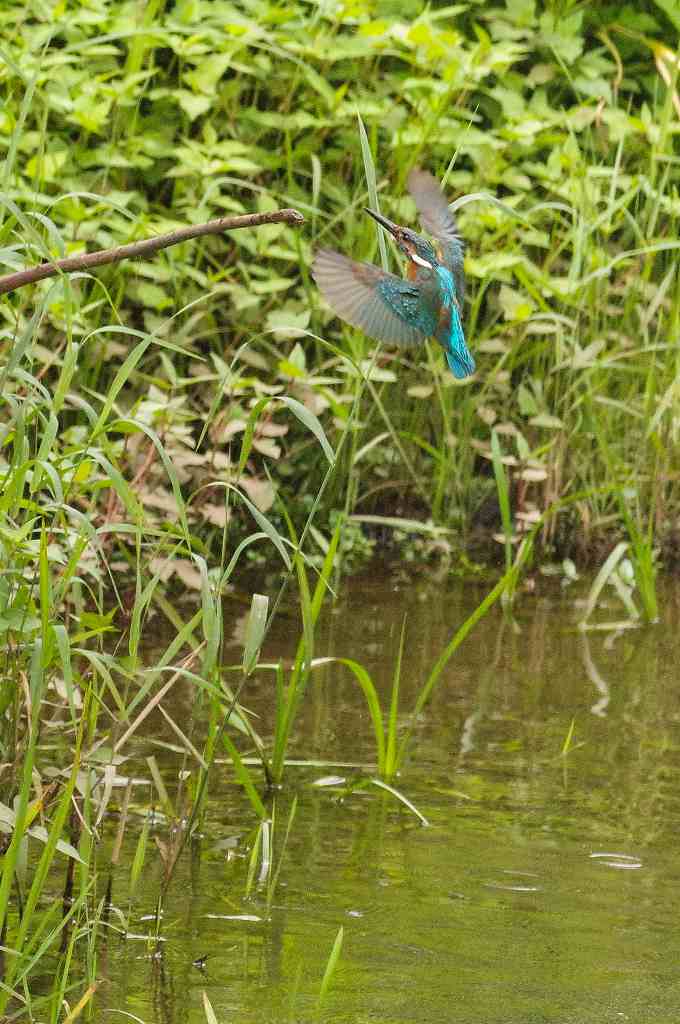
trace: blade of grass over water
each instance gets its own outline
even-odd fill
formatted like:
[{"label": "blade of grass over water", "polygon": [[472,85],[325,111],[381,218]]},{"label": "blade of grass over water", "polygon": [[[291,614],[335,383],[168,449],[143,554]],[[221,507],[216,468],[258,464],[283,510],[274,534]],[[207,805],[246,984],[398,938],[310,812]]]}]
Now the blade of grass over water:
[{"label": "blade of grass over water", "polygon": [[394,776],[398,768],[397,759],[397,731],[402,660],[403,656],[406,628],[406,617],[404,615],[399,642],[392,683],[386,742],[384,774],[385,781],[390,781]]},{"label": "blade of grass over water", "polygon": [[522,558],[516,561],[456,631],[436,661],[419,693],[407,728],[403,734],[396,754],[395,769],[399,769],[403,763],[417,721],[452,657],[474,627],[489,611],[496,601],[500,599],[507,589],[514,585],[531,550],[527,547]]},{"label": "blade of grass over water", "polygon": [[250,771],[243,762],[236,746],[226,731],[223,731],[221,737],[225,749],[231,761],[237,781],[243,786],[254,811],[261,820],[267,820],[268,813],[260,797]]},{"label": "blade of grass over water", "polygon": [[334,975],[340,958],[344,936],[344,928],[341,926],[338,931],[328,958],[321,983],[318,1000],[318,1009],[321,1010],[332,981]]},{"label": "blade of grass over water", "polygon": [[561,756],[566,757],[570,752],[572,748],[575,730],[575,720],[573,717],[563,743],[561,751]]},{"label": "blade of grass over water", "polygon": [[389,793],[410,810],[419,820],[423,826],[429,826],[429,822],[410,800],[405,797],[399,790],[380,779],[371,779],[370,784]]},{"label": "blade of grass over water", "polygon": [[205,990],[202,990],[202,997],[203,1007],[207,1023],[208,1024],[219,1024],[218,1019],[214,1011],[214,1010]]},{"label": "blade of grass over water", "polygon": [[277,681],[277,712],[271,761],[271,772],[274,783],[279,784],[283,776],[286,752],[294,720],[307,683],[309,672],[313,662],[313,644],[314,628],[319,616],[324,598],[327,592],[340,539],[340,531],[337,527],[331,539],[313,594],[310,595],[304,562],[297,554],[296,558],[303,625],[303,635],[298,645],[296,656],[288,681],[284,684],[282,680]]},{"label": "blade of grass over water", "polygon": [[368,709],[373,729],[376,747],[376,757],[379,774],[384,777],[387,773],[387,752],[386,732],[379,697],[374,683],[368,671],[359,663],[353,659],[343,658],[326,657],[313,660],[313,667],[335,664],[343,665],[350,670],[356,679],[363,693]]}]

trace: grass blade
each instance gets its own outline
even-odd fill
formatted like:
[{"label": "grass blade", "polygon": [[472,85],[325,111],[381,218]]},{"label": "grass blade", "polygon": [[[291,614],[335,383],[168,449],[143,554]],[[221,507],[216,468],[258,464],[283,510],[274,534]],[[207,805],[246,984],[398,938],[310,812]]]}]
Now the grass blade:
[{"label": "grass blade", "polygon": [[[375,167],[371,148],[361,115],[357,112],[359,135],[370,207],[376,212],[380,213]],[[377,233],[381,264],[384,270],[389,270],[389,263],[386,242],[383,229],[376,223],[375,228]]]},{"label": "grass blade", "polygon": [[318,1003],[318,1008],[321,1008],[326,996],[338,964],[343,943],[344,935],[344,928],[341,926],[338,931],[325,968],[320,988]]}]

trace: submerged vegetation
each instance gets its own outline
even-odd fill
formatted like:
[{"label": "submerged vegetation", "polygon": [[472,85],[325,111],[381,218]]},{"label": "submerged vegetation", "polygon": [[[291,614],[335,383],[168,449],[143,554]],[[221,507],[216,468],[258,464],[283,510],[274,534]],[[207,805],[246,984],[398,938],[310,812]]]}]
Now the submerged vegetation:
[{"label": "submerged vegetation", "polygon": [[[519,582],[538,549],[545,560],[596,555],[601,566],[586,602],[581,629],[597,628],[598,596],[610,584],[629,623],[656,619],[656,564],[677,554],[680,312],[680,69],[676,47],[680,18],[671,3],[593,4],[523,0],[424,9],[420,3],[181,0],[174,4],[94,2],[5,6],[0,14],[0,76],[6,101],[0,116],[2,272],[132,241],[221,216],[293,206],[306,216],[302,227],[281,223],[180,244],[153,259],[45,280],[3,298],[1,331],[0,625],[4,641],[2,819],[7,835],[0,885],[0,914],[7,957],[0,1014],[70,1021],[87,1012],[96,990],[96,946],[110,903],[97,876],[98,830],[118,788],[116,772],[150,714],[163,716],[189,766],[177,793],[169,793],[153,756],[145,762],[157,805],[178,827],[157,845],[163,871],[155,927],[184,846],[201,822],[215,758],[225,755],[255,817],[248,887],[258,872],[270,906],[297,808],[275,818],[270,793],[285,781],[295,723],[315,670],[349,672],[365,697],[375,741],[376,784],[420,814],[394,784],[421,713],[461,641],[498,598],[510,617]],[[467,244],[465,325],[478,373],[463,384],[452,379],[435,345],[404,353],[382,348],[335,320],[320,301],[308,271],[315,248],[329,245],[356,258],[376,258],[377,233],[361,209],[370,202],[401,223],[415,222],[404,182],[416,164],[443,178]],[[315,648],[317,622],[346,572],[388,538],[421,563],[436,556],[469,570],[482,542],[503,560],[504,574],[424,673],[409,720],[401,720],[400,673],[404,634],[396,644],[388,708],[360,662]],[[285,580],[277,596],[250,596],[242,664],[225,666],[222,598],[246,566]],[[299,607],[300,640],[291,666],[266,662],[266,635],[281,602]],[[43,726],[48,707],[73,747],[48,782]],[[246,707],[254,676],[271,681],[272,719],[256,724]],[[193,693],[191,729],[171,716],[164,700],[179,679]],[[64,903],[40,904],[57,857],[69,863]],[[128,887],[131,907],[149,849],[149,816],[140,830]],[[30,978],[61,950],[50,991],[36,998]],[[343,949],[340,929],[320,983],[321,1007]],[[121,841],[129,822],[130,782],[117,803]]]}]

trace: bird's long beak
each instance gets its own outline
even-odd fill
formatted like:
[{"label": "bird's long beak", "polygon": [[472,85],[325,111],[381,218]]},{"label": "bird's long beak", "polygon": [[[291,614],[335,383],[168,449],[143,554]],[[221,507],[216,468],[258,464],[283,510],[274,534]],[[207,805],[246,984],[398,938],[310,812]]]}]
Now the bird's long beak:
[{"label": "bird's long beak", "polygon": [[388,232],[396,237],[396,235],[399,229],[398,225],[392,222],[380,214],[368,208],[363,209]]}]

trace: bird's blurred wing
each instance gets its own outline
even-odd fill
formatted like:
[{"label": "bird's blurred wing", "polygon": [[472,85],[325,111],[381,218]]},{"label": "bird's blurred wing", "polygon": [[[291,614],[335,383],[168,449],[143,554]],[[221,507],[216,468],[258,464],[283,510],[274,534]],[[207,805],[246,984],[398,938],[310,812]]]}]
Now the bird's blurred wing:
[{"label": "bird's blurred wing", "polygon": [[458,302],[462,308],[465,284],[463,267],[464,253],[464,243],[458,232],[456,222],[438,182],[430,173],[417,168],[411,171],[408,180],[408,188],[417,206],[423,227],[441,244],[441,261],[452,272],[455,281]]},{"label": "bird's blurred wing", "polygon": [[312,274],[324,297],[336,314],[374,339],[391,344],[410,346],[420,344],[435,331],[437,323],[435,313],[423,305],[420,291],[417,285],[387,272],[372,264],[354,261],[332,250],[322,249],[317,252],[312,267]]}]

